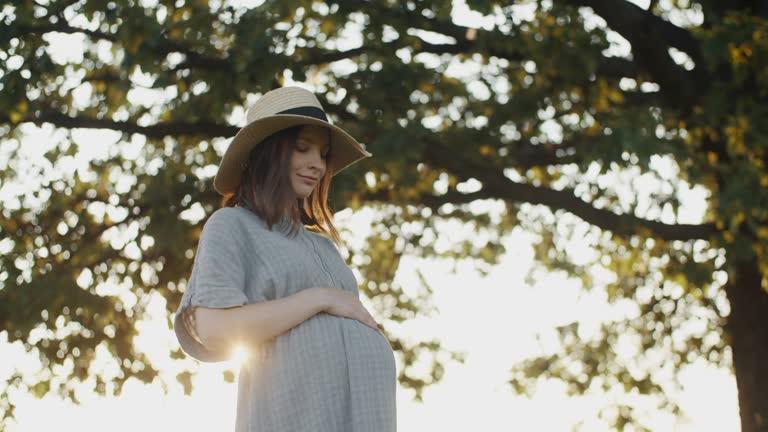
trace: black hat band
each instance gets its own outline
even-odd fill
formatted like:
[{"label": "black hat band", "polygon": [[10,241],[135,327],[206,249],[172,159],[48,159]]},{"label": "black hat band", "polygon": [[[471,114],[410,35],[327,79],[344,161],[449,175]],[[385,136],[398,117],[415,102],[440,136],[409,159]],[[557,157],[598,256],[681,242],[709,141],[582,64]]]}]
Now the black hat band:
[{"label": "black hat band", "polygon": [[303,107],[298,107],[279,112],[276,114],[287,114],[298,115],[315,118],[323,121],[328,122],[327,116],[322,109],[312,106],[301,106]]}]

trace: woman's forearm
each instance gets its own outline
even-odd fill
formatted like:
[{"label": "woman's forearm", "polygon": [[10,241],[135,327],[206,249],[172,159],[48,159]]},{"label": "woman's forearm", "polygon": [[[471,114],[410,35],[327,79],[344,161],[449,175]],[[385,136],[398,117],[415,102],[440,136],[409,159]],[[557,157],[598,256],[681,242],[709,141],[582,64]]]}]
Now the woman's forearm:
[{"label": "woman's forearm", "polygon": [[232,308],[213,308],[197,307],[194,312],[196,331],[203,344],[210,350],[214,351],[227,349],[236,344],[257,345],[274,338],[282,334],[325,309],[325,299],[318,290],[310,288],[286,297],[269,301],[250,304]]}]

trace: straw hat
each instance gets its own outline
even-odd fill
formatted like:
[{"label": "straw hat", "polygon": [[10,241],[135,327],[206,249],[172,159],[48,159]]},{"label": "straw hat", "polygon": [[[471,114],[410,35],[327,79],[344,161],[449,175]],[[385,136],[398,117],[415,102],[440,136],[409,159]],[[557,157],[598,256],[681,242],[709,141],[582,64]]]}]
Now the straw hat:
[{"label": "straw hat", "polygon": [[342,129],[330,123],[318,99],[311,91],[298,87],[282,87],[266,93],[247,110],[247,125],[240,129],[226,150],[214,179],[214,188],[222,195],[235,190],[239,184],[245,163],[251,150],[263,140],[275,132],[297,125],[316,125],[326,127],[331,130],[330,146],[332,155],[334,175],[361,159],[372,156],[355,139]]}]

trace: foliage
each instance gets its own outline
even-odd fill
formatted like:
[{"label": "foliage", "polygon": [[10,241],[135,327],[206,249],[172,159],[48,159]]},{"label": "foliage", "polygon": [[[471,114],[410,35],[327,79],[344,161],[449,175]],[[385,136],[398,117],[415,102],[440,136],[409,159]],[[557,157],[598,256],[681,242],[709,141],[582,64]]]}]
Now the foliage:
[{"label": "foliage", "polygon": [[[768,177],[765,173],[768,25],[749,2],[652,2],[648,11],[624,1],[592,0],[495,2],[469,1],[467,6],[490,18],[482,27],[458,24],[450,1],[266,1],[250,9],[219,1],[163,1],[150,5],[125,0],[18,2],[0,11],[0,122],[6,151],[19,149],[25,123],[54,125],[64,131],[102,127],[122,134],[103,157],[84,169],[72,170],[82,145],[73,133],[61,134],[40,168],[46,179],[33,191],[4,202],[0,227],[0,328],[56,372],[25,382],[20,375],[8,384],[41,395],[53,390],[74,398],[73,382],[92,379],[95,392],[117,391],[130,376],[150,383],[158,372],[132,342],[152,296],[163,296],[170,312],[177,307],[204,218],[218,206],[210,172],[248,103],[261,93],[294,79],[315,88],[330,115],[375,154],[334,178],[333,208],[377,209],[365,247],[348,251],[347,259],[361,271],[361,288],[385,319],[399,323],[430,311],[428,283],[409,296],[394,279],[402,255],[475,260],[481,272],[499,261],[504,236],[518,226],[539,234],[536,270],[561,271],[580,279],[585,290],[604,290],[608,301],[628,312],[590,332],[577,321],[560,329],[561,348],[513,367],[509,383],[521,392],[531,392],[540,379],[559,378],[575,393],[607,393],[618,387],[630,394],[652,395],[661,408],[677,412],[665,376],[700,358],[735,370],[742,395],[742,427],[747,431],[768,415],[768,406],[753,402],[763,381],[749,382],[759,371],[733,364],[733,351],[760,364],[768,352],[739,341],[768,341],[764,317],[768,282]],[[391,338],[402,360],[400,383],[417,391],[441,378],[446,356],[438,341],[409,341]],[[704,219],[692,225],[678,218],[685,186],[704,186],[710,193]],[[478,236],[446,247],[440,227],[449,220],[469,223]],[[99,345],[117,360],[119,376],[108,379],[90,370]],[[13,158],[0,169],[3,186],[37,176]],[[605,410],[607,421],[643,427],[629,402]],[[65,58],[53,48],[56,38],[83,42],[82,58]],[[590,240],[593,256],[572,256],[567,245],[576,235]],[[657,179],[660,188],[646,197],[634,188],[639,177]],[[413,364],[431,356],[431,373],[426,378],[412,373]],[[674,161],[678,172],[667,178],[657,169],[664,157]],[[475,211],[478,203],[503,205],[502,215]],[[746,292],[757,306],[730,313]],[[611,183],[617,172],[631,173],[631,184]],[[619,33],[632,46],[629,54],[614,42]],[[190,387],[190,373],[182,372],[178,380]],[[632,355],[616,349],[619,344],[633,346]],[[138,153],[126,150],[128,142],[140,145]],[[761,325],[735,327],[734,320]]]}]

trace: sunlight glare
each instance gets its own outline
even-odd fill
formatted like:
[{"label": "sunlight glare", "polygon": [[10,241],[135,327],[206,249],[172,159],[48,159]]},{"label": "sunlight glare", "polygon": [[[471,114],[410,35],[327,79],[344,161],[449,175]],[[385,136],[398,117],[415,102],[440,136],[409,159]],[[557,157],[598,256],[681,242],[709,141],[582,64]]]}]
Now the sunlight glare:
[{"label": "sunlight glare", "polygon": [[241,345],[235,345],[232,350],[231,361],[236,364],[242,364],[248,359],[249,355],[249,351],[245,346]]}]

